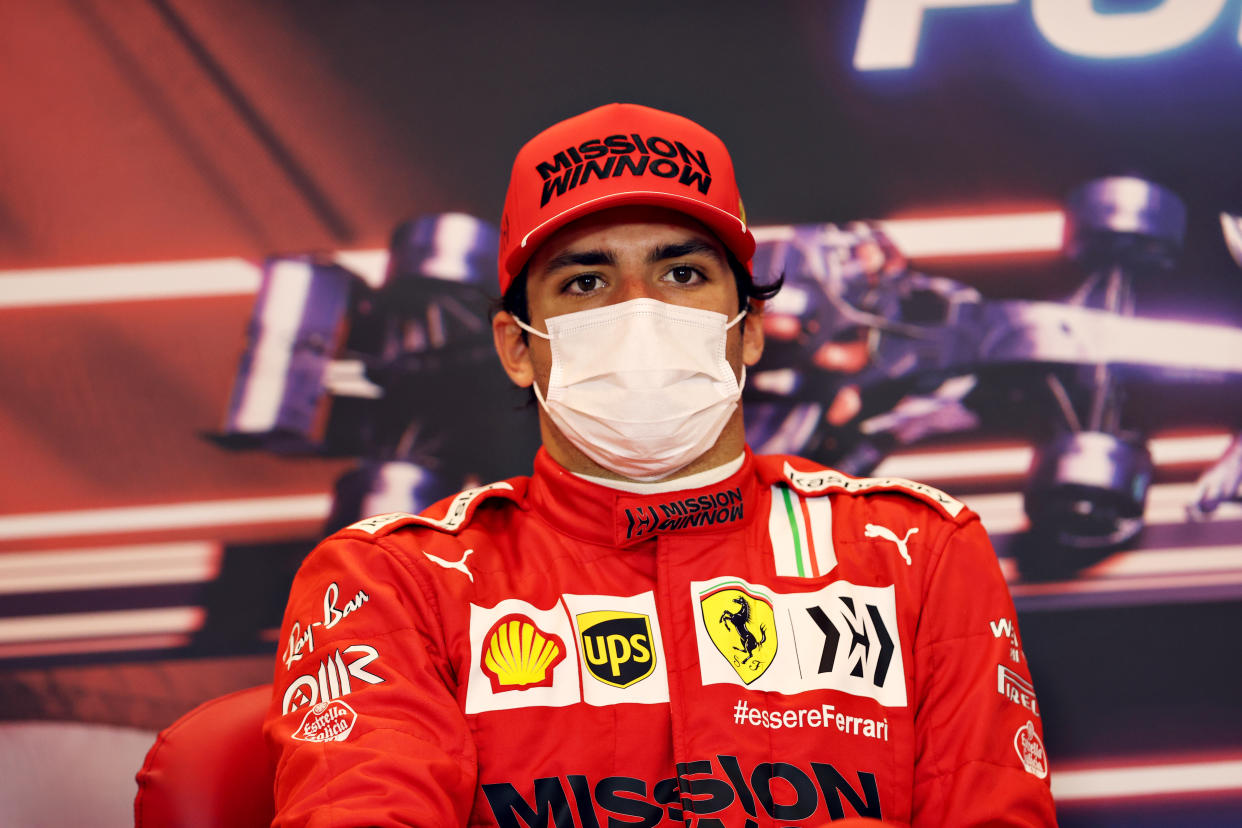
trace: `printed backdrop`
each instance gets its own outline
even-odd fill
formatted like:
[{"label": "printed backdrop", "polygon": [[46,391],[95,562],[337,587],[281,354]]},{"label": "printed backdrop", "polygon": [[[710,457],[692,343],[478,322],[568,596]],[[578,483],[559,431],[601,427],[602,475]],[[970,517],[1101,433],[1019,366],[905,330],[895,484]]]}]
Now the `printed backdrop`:
[{"label": "printed backdrop", "polygon": [[856,474],[911,477],[951,491],[982,514],[1012,588],[1036,685],[1062,825],[1230,825],[1242,806],[1242,675],[1233,638],[1242,618],[1242,168],[1241,3],[1237,0],[904,0],[578,4],[248,2],[52,0],[8,3],[0,14],[0,458],[0,822],[13,825],[128,824],[134,774],[155,732],[204,699],[270,680],[284,595],[297,564],[324,532],[371,512],[421,508],[463,486],[526,472],[537,441],[534,411],[494,365],[486,319],[494,296],[495,226],[513,152],[551,122],[612,100],[640,102],[694,117],[726,140],[758,239],[756,278],[787,281],[765,316],[768,350],[746,388],[747,436],[758,450],[795,452]]}]

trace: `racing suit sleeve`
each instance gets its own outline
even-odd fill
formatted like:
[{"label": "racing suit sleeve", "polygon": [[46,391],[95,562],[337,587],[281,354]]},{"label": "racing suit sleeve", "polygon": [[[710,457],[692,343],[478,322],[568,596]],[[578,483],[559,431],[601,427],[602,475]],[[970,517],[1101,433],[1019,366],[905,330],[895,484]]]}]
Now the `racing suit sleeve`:
[{"label": "racing suit sleeve", "polygon": [[347,826],[438,826],[466,824],[474,797],[477,765],[473,740],[455,696],[456,681],[439,628],[440,611],[433,592],[423,588],[414,565],[391,538],[365,539],[337,535],[321,544],[306,560],[295,578],[282,626],[272,699],[263,728],[275,763],[275,827],[343,828]]},{"label": "racing suit sleeve", "polygon": [[1056,825],[1038,705],[1017,630],[1014,607],[992,547],[978,518],[974,517],[950,531],[925,587],[923,610],[915,642],[916,753],[912,824],[916,826],[1050,826]]}]

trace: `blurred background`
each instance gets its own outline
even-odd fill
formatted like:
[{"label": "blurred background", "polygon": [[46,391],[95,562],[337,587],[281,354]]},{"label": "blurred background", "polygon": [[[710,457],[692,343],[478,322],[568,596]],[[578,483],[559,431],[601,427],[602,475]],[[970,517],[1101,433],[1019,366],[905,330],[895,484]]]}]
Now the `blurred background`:
[{"label": "blurred background", "polygon": [[794,452],[857,474],[916,478],[957,494],[983,516],[1016,601],[1064,825],[1234,825],[1242,805],[1242,661],[1236,639],[1242,619],[1242,199],[1242,0],[885,0],[572,4],[190,0],[19,0],[0,7],[0,793],[0,824],[129,824],[136,769],[157,731],[204,699],[271,680],[283,601],[296,566],[323,534],[368,513],[420,509],[464,486],[527,472],[537,438],[534,413],[495,366],[486,319],[495,293],[496,223],[515,149],[544,126],[610,100],[644,103],[692,117],[725,139],[759,243],[756,278],[787,280],[764,320],[770,348],[747,386],[748,437],[757,450]]}]

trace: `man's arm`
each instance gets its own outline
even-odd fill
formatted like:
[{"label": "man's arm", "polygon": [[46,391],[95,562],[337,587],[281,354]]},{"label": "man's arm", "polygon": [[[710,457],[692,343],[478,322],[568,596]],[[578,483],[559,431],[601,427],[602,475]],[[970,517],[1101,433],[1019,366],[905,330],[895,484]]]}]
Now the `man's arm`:
[{"label": "man's arm", "polygon": [[916,759],[913,812],[914,826],[971,826],[978,825],[1037,826],[1056,825],[1040,713],[1019,636],[1013,605],[990,543],[977,517],[951,532],[929,578],[915,648]]},{"label": "man's arm", "polygon": [[264,730],[276,763],[276,826],[360,826],[465,825],[474,796],[476,759],[472,739],[455,695],[456,680],[445,651],[434,594],[424,589],[409,559],[390,536],[374,540],[357,531],[346,530],[321,544],[307,559],[295,579],[282,626],[273,695]]}]

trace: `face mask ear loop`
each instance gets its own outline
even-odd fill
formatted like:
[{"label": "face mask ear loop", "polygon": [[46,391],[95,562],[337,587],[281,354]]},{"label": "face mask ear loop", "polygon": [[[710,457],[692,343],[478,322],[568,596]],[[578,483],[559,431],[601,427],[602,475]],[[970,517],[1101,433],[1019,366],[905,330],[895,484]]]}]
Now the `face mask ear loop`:
[{"label": "face mask ear loop", "polygon": [[[748,308],[743,308],[735,317],[728,321],[725,327],[726,331],[738,324],[748,313]],[[739,391],[744,388],[746,380],[746,366],[742,365],[741,376],[738,382]]]},{"label": "face mask ear loop", "polygon": [[551,413],[548,408],[544,397],[540,392],[537,381],[532,380],[531,388],[541,408],[550,414]]},{"label": "face mask ear loop", "polygon": [[550,341],[551,339],[550,335],[539,331],[528,325],[515,315],[512,316],[513,321],[523,330],[540,338]]},{"label": "face mask ear loop", "polygon": [[[514,322],[523,330],[531,334],[549,341],[551,340],[550,335],[541,332],[526,324],[515,315],[511,315]],[[532,386],[533,392],[541,407],[547,410],[547,405],[543,396],[538,387],[537,382],[532,381]]]}]

